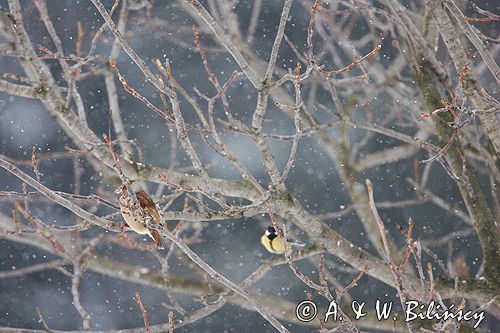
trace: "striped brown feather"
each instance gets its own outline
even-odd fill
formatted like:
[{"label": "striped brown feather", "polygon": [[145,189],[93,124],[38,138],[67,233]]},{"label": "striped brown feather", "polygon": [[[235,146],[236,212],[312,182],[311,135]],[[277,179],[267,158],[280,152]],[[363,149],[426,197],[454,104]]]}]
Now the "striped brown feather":
[{"label": "striped brown feather", "polygon": [[146,213],[152,217],[157,224],[160,224],[161,219],[159,213],[153,200],[152,199],[145,191],[141,190],[136,193],[137,198],[140,205],[145,211]]}]

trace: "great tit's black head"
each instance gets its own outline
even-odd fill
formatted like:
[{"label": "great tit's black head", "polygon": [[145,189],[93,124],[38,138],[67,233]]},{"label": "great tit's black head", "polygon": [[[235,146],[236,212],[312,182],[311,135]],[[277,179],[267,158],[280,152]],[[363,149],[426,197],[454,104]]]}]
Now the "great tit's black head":
[{"label": "great tit's black head", "polygon": [[265,231],[265,235],[271,238],[274,238],[277,234],[277,233],[274,227],[273,226],[269,226]]}]

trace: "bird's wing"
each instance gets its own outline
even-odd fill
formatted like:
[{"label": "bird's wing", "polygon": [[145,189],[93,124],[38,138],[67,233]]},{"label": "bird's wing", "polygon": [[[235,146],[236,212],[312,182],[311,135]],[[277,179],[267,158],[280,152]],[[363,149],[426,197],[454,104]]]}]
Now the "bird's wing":
[{"label": "bird's wing", "polygon": [[271,246],[276,254],[281,254],[285,253],[285,246],[284,242],[282,238],[278,236],[279,237],[275,237],[271,242]]},{"label": "bird's wing", "polygon": [[143,210],[149,215],[150,215],[157,224],[160,224],[161,219],[158,211],[155,204],[151,198],[145,191],[141,190],[136,193],[137,198],[140,205]]}]

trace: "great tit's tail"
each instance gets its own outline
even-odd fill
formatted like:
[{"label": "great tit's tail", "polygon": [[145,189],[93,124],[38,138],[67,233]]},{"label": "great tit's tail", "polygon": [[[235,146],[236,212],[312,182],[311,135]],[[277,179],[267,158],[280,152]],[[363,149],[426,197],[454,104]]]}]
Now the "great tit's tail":
[{"label": "great tit's tail", "polygon": [[299,247],[305,247],[305,244],[303,243],[297,242],[290,240],[287,239],[287,243],[292,246]]}]

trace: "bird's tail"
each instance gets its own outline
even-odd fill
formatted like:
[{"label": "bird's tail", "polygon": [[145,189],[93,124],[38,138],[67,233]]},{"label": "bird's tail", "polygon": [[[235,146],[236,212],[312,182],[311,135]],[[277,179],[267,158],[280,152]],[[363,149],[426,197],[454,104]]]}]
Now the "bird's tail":
[{"label": "bird's tail", "polygon": [[303,243],[298,242],[290,240],[287,239],[287,243],[292,246],[299,247],[305,247],[305,244]]},{"label": "bird's tail", "polygon": [[154,240],[156,245],[158,249],[164,249],[164,247],[161,241],[161,237],[157,230],[153,230],[155,229],[151,230],[150,231],[150,235],[153,240]]}]

